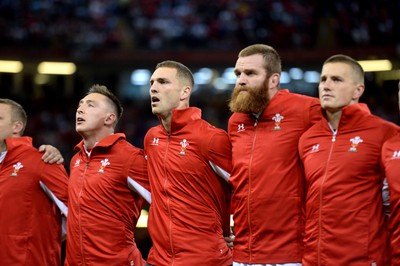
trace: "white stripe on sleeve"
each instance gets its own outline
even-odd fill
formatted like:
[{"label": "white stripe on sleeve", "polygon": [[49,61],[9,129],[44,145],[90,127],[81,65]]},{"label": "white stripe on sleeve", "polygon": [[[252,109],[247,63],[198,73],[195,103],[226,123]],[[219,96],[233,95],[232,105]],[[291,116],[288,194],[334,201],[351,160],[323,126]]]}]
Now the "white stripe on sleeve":
[{"label": "white stripe on sleeve", "polygon": [[150,204],[151,204],[151,193],[145,188],[135,181],[130,177],[128,175],[127,180],[128,186],[131,190],[136,192],[140,195]]},{"label": "white stripe on sleeve", "polygon": [[229,173],[217,165],[216,165],[210,161],[209,162],[209,163],[211,167],[216,174],[222,178],[227,182],[228,182],[230,175]]},{"label": "white stripe on sleeve", "polygon": [[40,185],[46,194],[50,197],[60,210],[65,216],[66,218],[68,215],[68,207],[54,195],[54,193],[41,181],[39,181]]}]

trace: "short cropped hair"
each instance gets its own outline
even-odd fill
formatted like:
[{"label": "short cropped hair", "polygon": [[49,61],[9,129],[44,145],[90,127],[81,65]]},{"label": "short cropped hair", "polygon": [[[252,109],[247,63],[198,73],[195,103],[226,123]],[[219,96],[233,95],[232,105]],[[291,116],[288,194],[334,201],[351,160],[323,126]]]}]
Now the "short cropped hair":
[{"label": "short cropped hair", "polygon": [[96,93],[101,94],[107,97],[114,108],[115,108],[117,117],[117,123],[119,120],[122,116],[123,112],[123,108],[118,98],[110,91],[109,91],[107,87],[103,85],[95,84],[88,90],[87,95],[92,93]]},{"label": "short cropped hair", "polygon": [[281,59],[279,55],[276,50],[272,47],[264,44],[255,44],[247,47],[243,49],[239,52],[238,57],[244,57],[253,55],[257,54],[261,54],[263,56],[264,62],[264,67],[266,71],[268,77],[275,73],[281,74]]},{"label": "short cropped hair", "polygon": [[22,131],[21,129],[20,135],[22,136],[25,130],[27,122],[27,115],[25,111],[22,106],[18,103],[10,99],[1,98],[0,100],[0,104],[5,104],[10,106],[11,108],[11,118],[12,122],[16,122],[18,121],[22,122],[23,126]]},{"label": "short cropped hair", "polygon": [[325,60],[326,61],[322,64],[324,65],[328,63],[343,63],[348,65],[353,69],[355,81],[360,83],[364,83],[364,71],[361,65],[354,59],[349,56],[341,54],[337,54],[332,56]]},{"label": "short cropped hair", "polygon": [[163,67],[168,68],[172,68],[177,70],[177,76],[179,80],[184,80],[182,81],[188,82],[188,84],[192,89],[194,86],[194,80],[193,75],[190,69],[181,63],[176,61],[168,60],[167,60],[157,64],[155,69],[157,69]]}]

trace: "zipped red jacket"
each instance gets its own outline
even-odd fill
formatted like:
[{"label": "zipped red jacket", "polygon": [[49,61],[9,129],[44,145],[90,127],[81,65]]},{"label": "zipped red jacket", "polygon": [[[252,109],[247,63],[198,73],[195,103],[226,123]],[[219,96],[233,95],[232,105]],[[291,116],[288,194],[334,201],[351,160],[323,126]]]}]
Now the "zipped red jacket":
[{"label": "zipped red jacket", "polygon": [[297,151],[298,141],[302,133],[321,117],[319,99],[288,92],[288,90],[279,90],[259,117],[252,115],[240,113],[234,113],[229,120],[228,132],[232,145],[232,156],[233,168],[230,180],[233,187],[232,208],[234,215],[234,231],[235,237],[233,255],[233,261],[249,264],[269,264],[301,262],[303,246],[304,214],[303,190],[304,178],[302,165]]},{"label": "zipped red jacket", "polygon": [[0,265],[29,265],[61,266],[61,213],[53,202],[44,192],[39,183],[40,180],[48,187],[59,200],[66,204],[68,199],[68,176],[63,165],[47,164],[40,158],[44,155],[32,146],[32,139],[27,137],[6,138],[7,152],[0,166]]},{"label": "zipped red jacket", "polygon": [[325,117],[301,136],[299,144],[299,152],[304,165],[307,185],[306,206],[305,246],[303,262],[303,266],[314,265],[369,265],[382,266],[387,259],[387,230],[383,208],[382,194],[383,176],[381,168],[381,151],[383,143],[397,132],[397,126],[371,114],[366,104],[353,104],[343,108],[337,131],[332,130]]},{"label": "zipped red jacket", "polygon": [[230,190],[227,181],[215,173],[213,169],[228,176],[231,169],[230,143],[226,132],[212,126],[201,118],[201,110],[193,107],[180,110],[173,110],[170,133],[166,131],[161,125],[151,128],[145,136],[144,146],[148,164],[148,172],[151,186],[152,200],[149,213],[148,228],[153,244],[148,257],[148,263],[152,265],[163,265],[185,266],[189,265],[220,266],[232,264],[231,251],[222,237],[229,235],[229,204]]},{"label": "zipped red jacket", "polygon": [[95,266],[108,265],[146,265],[134,240],[134,231],[144,202],[143,198],[128,188],[127,181],[128,176],[146,188],[149,189],[145,160],[143,151],[127,142],[123,133],[117,133],[104,138],[91,150],[90,155],[86,152],[82,141],[75,147],[78,151],[72,158],[70,166],[69,197],[69,210],[67,222],[66,265],[74,266],[79,265],[91,265]]},{"label": "zipped red jacket", "polygon": [[390,201],[390,226],[391,260],[391,265],[395,266],[400,264],[400,136],[399,134],[385,142],[382,149],[382,161],[384,168],[389,187]]}]

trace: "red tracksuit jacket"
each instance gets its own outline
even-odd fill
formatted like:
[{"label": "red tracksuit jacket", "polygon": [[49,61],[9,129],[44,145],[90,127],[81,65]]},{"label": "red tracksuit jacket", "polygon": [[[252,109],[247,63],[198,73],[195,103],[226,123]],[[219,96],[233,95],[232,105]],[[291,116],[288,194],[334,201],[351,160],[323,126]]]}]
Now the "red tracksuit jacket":
[{"label": "red tracksuit jacket", "polygon": [[299,152],[304,165],[307,185],[306,208],[305,247],[303,265],[371,265],[382,266],[387,258],[387,231],[382,199],[382,192],[383,174],[381,170],[381,149],[384,142],[396,133],[397,126],[371,114],[365,104],[353,104],[343,109],[336,134],[330,127],[325,117],[302,135],[299,144]]},{"label": "red tracksuit jacket", "polygon": [[47,164],[41,160],[42,154],[32,146],[32,139],[28,137],[6,138],[7,153],[0,165],[0,265],[24,265],[57,266],[61,265],[61,215],[59,210],[39,185],[40,180],[55,194],[55,196],[66,204],[68,197],[68,176],[63,165]]},{"label": "red tracksuit jacket", "polygon": [[292,93],[286,90],[280,90],[272,99],[258,119],[251,115],[238,113],[234,113],[229,120],[228,132],[232,145],[232,156],[233,168],[230,180],[233,187],[232,209],[234,214],[234,229],[235,237],[233,253],[233,261],[254,264],[301,262],[303,246],[304,215],[303,200],[304,180],[303,169],[297,150],[299,138],[313,123],[321,118],[320,111],[320,105],[318,99]]},{"label": "red tracksuit jacket", "polygon": [[149,188],[143,151],[133,146],[126,141],[124,134],[120,133],[108,136],[97,144],[91,151],[90,156],[84,151],[83,141],[76,146],[78,151],[71,160],[70,169],[69,196],[69,210],[67,222],[67,232],[66,265],[74,266],[79,265],[91,265],[95,266],[106,265],[144,265],[144,262],[134,240],[134,230],[140,214],[144,200],[140,196],[129,189],[127,183],[127,177],[129,176],[146,188]]},{"label": "red tracksuit jacket", "polygon": [[144,144],[148,162],[148,171],[152,195],[148,224],[149,232],[153,242],[153,246],[149,254],[148,262],[153,265],[170,265],[179,266],[188,265],[220,266],[232,264],[231,251],[222,237],[229,235],[229,201],[230,191],[227,181],[216,175],[212,168],[221,169],[228,173],[231,169],[230,142],[225,131],[216,128],[201,119],[201,111],[196,108],[188,108],[183,110],[174,110],[171,122],[171,131],[167,132],[161,125],[151,128],[146,135]]},{"label": "red tracksuit jacket", "polygon": [[391,265],[395,266],[400,264],[400,134],[386,141],[382,149],[382,162],[384,166],[385,174],[389,185],[390,203],[390,229],[391,235],[390,239],[391,245]]}]

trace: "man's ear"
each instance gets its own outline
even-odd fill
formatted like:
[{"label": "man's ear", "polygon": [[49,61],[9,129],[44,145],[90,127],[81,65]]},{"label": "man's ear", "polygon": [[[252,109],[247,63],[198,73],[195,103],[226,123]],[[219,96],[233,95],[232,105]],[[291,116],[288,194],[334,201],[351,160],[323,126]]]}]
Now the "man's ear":
[{"label": "man's ear", "polygon": [[365,89],[365,85],[363,84],[358,84],[354,92],[353,93],[353,100],[357,100],[358,101],[362,95]]},{"label": "man's ear", "polygon": [[278,73],[274,73],[274,75],[273,73],[269,79],[269,88],[274,88],[278,86],[280,79],[280,75]]},{"label": "man's ear", "polygon": [[181,100],[188,99],[186,98],[190,97],[191,92],[192,88],[190,86],[186,86],[183,90],[181,94]]},{"label": "man's ear", "polygon": [[116,114],[114,113],[107,113],[107,115],[104,122],[107,125],[113,125],[115,123],[116,119]]},{"label": "man's ear", "polygon": [[15,121],[14,123],[13,121],[12,129],[13,129],[12,131],[13,135],[18,135],[18,136],[22,135],[22,130],[23,132],[24,125],[22,121]]}]

